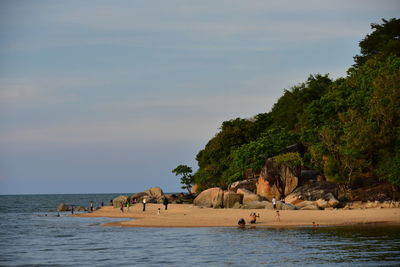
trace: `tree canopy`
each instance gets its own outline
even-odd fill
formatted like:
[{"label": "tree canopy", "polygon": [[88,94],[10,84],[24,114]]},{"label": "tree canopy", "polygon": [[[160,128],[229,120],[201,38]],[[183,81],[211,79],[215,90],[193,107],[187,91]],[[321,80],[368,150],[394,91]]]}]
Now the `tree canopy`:
[{"label": "tree canopy", "polygon": [[367,178],[386,181],[400,186],[400,61],[400,19],[383,20],[383,24],[371,24],[372,31],[360,43],[360,55],[355,56],[355,65],[349,68],[346,77],[332,80],[326,75],[310,75],[306,82],[286,90],[269,112],[259,114],[249,119],[236,118],[222,123],[220,130],[196,156],[199,167],[194,176],[194,181],[198,184],[200,189],[216,186],[226,187],[230,183],[242,179],[245,172],[249,169],[257,171],[265,164],[265,158],[280,155],[289,144],[302,143],[308,148],[301,161],[304,168],[318,169],[329,180],[344,183],[349,186],[356,180]]}]

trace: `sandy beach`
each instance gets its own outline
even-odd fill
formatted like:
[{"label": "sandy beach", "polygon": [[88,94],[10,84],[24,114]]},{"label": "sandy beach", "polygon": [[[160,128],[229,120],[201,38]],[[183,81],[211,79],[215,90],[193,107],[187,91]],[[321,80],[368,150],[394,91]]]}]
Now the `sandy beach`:
[{"label": "sandy beach", "polygon": [[[260,215],[255,226],[268,227],[295,227],[312,226],[312,221],[321,226],[350,225],[363,224],[385,223],[390,224],[400,224],[400,208],[347,210],[343,210],[339,209],[335,210],[283,210],[279,211],[280,215],[280,220],[279,222],[275,211],[262,209],[249,210],[245,209],[221,209],[203,208],[188,204],[170,204],[167,211],[162,204],[147,204],[145,213],[142,210],[142,204],[137,204],[130,207],[129,212],[125,207],[125,212],[121,213],[120,209],[106,206],[92,213],[85,213],[73,215],[83,217],[103,217],[116,218],[115,222],[102,224],[105,226],[130,227],[233,227],[237,227],[237,223],[240,218],[244,218],[249,226],[250,217],[250,213],[255,212]],[[117,221],[117,218],[132,218],[132,220]],[[160,215],[157,215],[158,208],[161,208]]]}]

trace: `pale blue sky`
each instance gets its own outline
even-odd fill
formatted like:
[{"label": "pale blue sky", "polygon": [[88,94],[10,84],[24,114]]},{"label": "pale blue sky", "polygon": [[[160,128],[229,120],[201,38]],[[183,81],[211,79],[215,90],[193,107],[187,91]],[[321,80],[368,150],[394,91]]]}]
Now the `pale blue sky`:
[{"label": "pale blue sky", "polygon": [[29,193],[70,193],[135,192],[159,185],[167,192],[180,191],[179,179],[170,172],[179,164],[187,164],[197,169],[195,155],[217,131],[223,121],[239,117],[247,118],[268,111],[284,90],[306,80],[310,74],[329,73],[332,78],[342,77],[353,62],[353,56],[359,53],[358,43],[370,30],[370,23],[380,23],[382,18],[392,18],[400,13],[399,1],[220,1],[216,0],[196,1],[37,1],[2,0],[0,4],[0,194]]}]

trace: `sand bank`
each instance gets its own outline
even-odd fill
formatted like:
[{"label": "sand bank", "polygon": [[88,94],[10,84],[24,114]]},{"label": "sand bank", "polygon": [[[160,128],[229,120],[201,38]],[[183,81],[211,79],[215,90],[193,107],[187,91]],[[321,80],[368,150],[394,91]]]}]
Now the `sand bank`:
[{"label": "sand bank", "polygon": [[[255,212],[260,215],[255,226],[272,227],[287,227],[310,226],[314,222],[322,226],[347,225],[381,223],[400,224],[400,208],[374,209],[350,210],[299,210],[289,211],[283,210],[279,211],[280,215],[280,221],[277,220],[276,211],[260,209],[249,210],[239,209],[222,209],[202,208],[187,204],[169,204],[168,210],[164,210],[163,204],[147,204],[145,212],[142,212],[142,204],[137,204],[122,213],[120,209],[109,206],[104,207],[92,213],[77,214],[73,216],[88,217],[131,218],[134,220],[107,223],[103,226],[136,227],[236,227],[239,219],[244,218],[248,224],[250,220],[249,216],[251,212]],[[161,210],[160,215],[156,215],[159,207]]]}]

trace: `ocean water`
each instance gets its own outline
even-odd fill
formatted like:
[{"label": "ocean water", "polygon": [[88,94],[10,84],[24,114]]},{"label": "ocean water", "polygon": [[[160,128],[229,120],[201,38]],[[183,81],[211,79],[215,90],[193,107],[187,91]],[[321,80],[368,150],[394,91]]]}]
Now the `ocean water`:
[{"label": "ocean water", "polygon": [[119,220],[107,218],[87,218],[69,217],[67,213],[62,213],[57,217],[56,208],[60,202],[76,205],[88,206],[91,200],[98,205],[102,201],[108,204],[111,199],[120,194],[92,194],[80,195],[34,195],[0,196],[0,266],[205,266],[296,266],[300,265],[311,266],[400,266],[400,228],[392,226],[348,227],[332,227],[285,229],[261,228],[250,229],[228,228],[136,228],[102,227],[101,223]]}]

